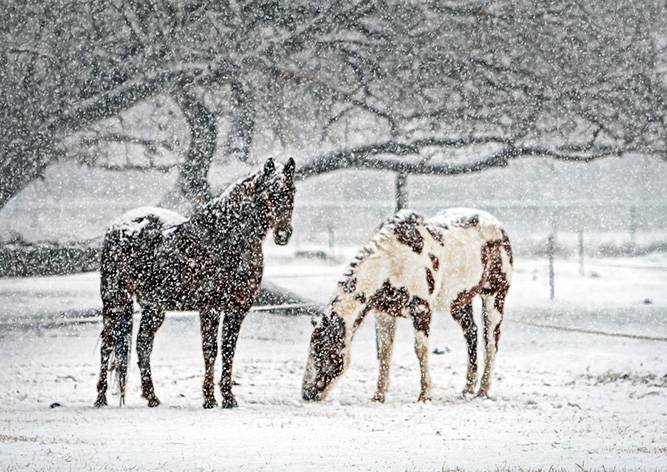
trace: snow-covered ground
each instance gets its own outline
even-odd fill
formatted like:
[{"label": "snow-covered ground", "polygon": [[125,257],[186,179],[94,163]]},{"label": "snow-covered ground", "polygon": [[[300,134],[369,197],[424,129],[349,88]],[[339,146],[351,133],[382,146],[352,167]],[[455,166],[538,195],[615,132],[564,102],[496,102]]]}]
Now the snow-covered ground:
[{"label": "snow-covered ground", "polygon": [[[409,322],[400,323],[386,404],[371,403],[377,371],[372,320],[366,321],[354,342],[351,367],[325,403],[307,404],[300,399],[300,383],[311,327],[307,318],[265,313],[249,313],[243,327],[235,364],[236,394],[240,407],[234,410],[201,409],[202,365],[197,317],[191,314],[170,314],[157,337],[152,363],[157,392],[164,405],[149,410],[139,395],[138,369],[131,369],[128,404],[120,409],[112,396],[110,408],[94,409],[100,322],[72,323],[67,321],[99,306],[97,273],[61,277],[0,280],[0,470],[395,470],[399,471],[530,467],[667,469],[667,343],[538,327],[531,324],[667,338],[667,256],[652,255],[631,259],[588,259],[585,276],[579,276],[576,262],[556,262],[556,301],[550,303],[545,260],[518,260],[501,339],[492,400],[463,400],[459,394],[464,382],[466,356],[461,331],[446,313],[436,317],[431,343],[445,353],[431,356],[433,402],[418,405],[419,375]],[[295,261],[267,267],[267,277],[316,301],[325,302],[343,268],[319,262]]]}]

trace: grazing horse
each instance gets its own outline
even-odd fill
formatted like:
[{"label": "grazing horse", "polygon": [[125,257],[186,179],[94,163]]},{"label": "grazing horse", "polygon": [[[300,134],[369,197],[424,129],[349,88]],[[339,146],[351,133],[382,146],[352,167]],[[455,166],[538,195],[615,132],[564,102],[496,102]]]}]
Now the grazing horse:
[{"label": "grazing horse", "polygon": [[262,169],[230,186],[224,193],[209,202],[187,219],[167,210],[150,208],[131,211],[112,226],[105,235],[101,259],[101,293],[103,304],[103,329],[101,335],[101,369],[97,386],[98,394],[95,406],[107,405],[106,394],[110,355],[114,351],[120,390],[120,402],[124,403],[127,369],[132,330],[133,298],[137,300],[142,310],[137,342],[138,363],[141,374],[142,395],[151,407],[159,405],[152,381],[150,359],[155,334],[162,324],[167,310],[198,310],[200,315],[202,346],[205,368],[203,387],[204,409],[216,406],[214,390],[214,365],[218,350],[217,337],[220,320],[223,315],[221,342],[222,373],[220,384],[223,408],[237,407],[232,391],[232,364],[241,325],[258,292],[263,272],[262,244],[268,232],[273,228],[274,242],[279,245],[286,245],[292,233],[291,222],[295,190],[294,183],[295,162],[291,157],[282,169],[277,169],[272,159],[267,160]]},{"label": "grazing horse", "polygon": [[477,326],[473,318],[472,300],[480,294],[483,304],[485,364],[478,395],[488,396],[494,359],[497,350],[506,294],[509,288],[513,262],[510,242],[500,223],[488,213],[469,209],[451,209],[427,219],[412,211],[402,210],[381,226],[376,234],[349,265],[338,285],[335,295],[325,311],[314,323],[302,388],[304,400],[319,400],[325,397],[334,382],[349,365],[351,341],[359,325],[370,310],[375,313],[379,360],[379,373],[374,400],[383,402],[388,384],[390,361],[397,317],[411,318],[415,333],[415,351],[420,364],[421,386],[418,402],[431,400],[431,382],[428,367],[428,340],[433,310],[448,310],[463,329],[467,344],[468,358],[467,378],[464,394],[472,394],[477,384]]}]

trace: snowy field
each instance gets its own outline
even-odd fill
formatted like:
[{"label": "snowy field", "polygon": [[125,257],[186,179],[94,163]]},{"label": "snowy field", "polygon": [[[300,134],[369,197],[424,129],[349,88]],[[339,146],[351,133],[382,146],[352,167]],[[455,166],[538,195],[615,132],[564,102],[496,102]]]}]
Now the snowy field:
[{"label": "snowy field", "polygon": [[[667,337],[667,256],[653,255],[630,259],[599,259],[587,261],[586,276],[579,276],[576,262],[558,261],[556,268],[556,302],[548,301],[547,268],[544,260],[519,260],[509,298],[491,400],[463,400],[459,394],[464,382],[466,356],[462,332],[446,313],[436,317],[431,344],[445,354],[431,356],[433,402],[417,405],[419,378],[409,322],[400,322],[386,404],[371,403],[377,373],[372,319],[364,323],[353,345],[352,364],[325,403],[307,404],[300,399],[300,384],[311,327],[308,318],[251,312],[243,325],[235,366],[235,393],[241,407],[235,410],[201,409],[202,366],[198,321],[193,314],[170,314],[158,335],[152,363],[157,393],[164,405],[150,410],[140,397],[138,368],[130,370],[128,405],[120,409],[112,396],[109,408],[93,409],[98,361],[99,319],[77,324],[74,319],[99,306],[97,273],[48,278],[0,279],[0,471],[37,470],[388,470],[403,471],[538,469],[667,470],[667,342],[567,331],[555,327],[659,338]],[[325,301],[343,267],[317,262],[293,262],[267,267],[267,274],[273,281],[317,301]]]}]

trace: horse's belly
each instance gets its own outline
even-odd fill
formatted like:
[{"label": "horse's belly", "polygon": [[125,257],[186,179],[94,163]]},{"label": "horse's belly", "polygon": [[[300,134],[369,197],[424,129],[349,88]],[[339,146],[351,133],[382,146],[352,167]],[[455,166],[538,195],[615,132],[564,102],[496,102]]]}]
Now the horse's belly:
[{"label": "horse's belly", "polygon": [[483,267],[481,254],[482,242],[476,238],[457,238],[448,241],[445,249],[441,255],[441,267],[440,292],[437,297],[436,303],[440,309],[449,309],[453,301],[457,299],[463,293],[478,290],[483,276]]}]

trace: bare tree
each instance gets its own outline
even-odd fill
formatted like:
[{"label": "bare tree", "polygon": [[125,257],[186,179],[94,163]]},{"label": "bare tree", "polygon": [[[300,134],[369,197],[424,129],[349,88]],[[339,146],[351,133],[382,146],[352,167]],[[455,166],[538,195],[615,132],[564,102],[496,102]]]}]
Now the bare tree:
[{"label": "bare tree", "polygon": [[[388,12],[373,23],[376,39],[360,41],[331,38],[325,45],[346,56],[351,63],[366,61],[364,67],[351,67],[346,77],[310,79],[326,85],[339,99],[331,123],[367,116],[374,117],[375,131],[360,144],[343,148],[334,144],[330,151],[315,156],[300,170],[302,178],[343,168],[387,169],[402,173],[454,175],[505,165],[512,159],[528,156],[541,156],[570,161],[589,161],[597,158],[635,153],[665,155],[665,76],[656,76],[656,48],[650,37],[665,6],[626,2],[622,7],[601,2],[592,4],[564,1],[541,5],[530,2],[496,2],[458,8],[432,3],[386,5]],[[285,73],[308,76],[307,67],[284,65]],[[473,149],[461,158],[460,149]],[[332,125],[328,124],[328,135],[333,135]],[[344,88],[333,84],[343,84],[352,82]]]},{"label": "bare tree", "polygon": [[218,119],[203,100],[203,93],[224,89],[229,93],[230,132],[222,149],[227,159],[251,160],[256,134],[269,130],[285,149],[299,148],[310,156],[300,169],[301,178],[345,168],[387,169],[404,176],[413,173],[452,175],[507,165],[511,160],[534,155],[576,162],[635,153],[665,156],[665,70],[664,65],[665,6],[661,1],[619,2],[561,0],[545,3],[522,1],[446,2],[356,1],[303,4],[276,0],[207,2],[202,0],[156,2],[141,0],[74,2],[57,9],[49,1],[30,5],[8,0],[6,20],[0,28],[2,109],[0,124],[0,207],[62,153],[62,141],[155,96],[173,97],[190,132],[189,146],[182,161],[178,189],[189,198],[200,199],[208,196],[207,172],[216,152]]}]

